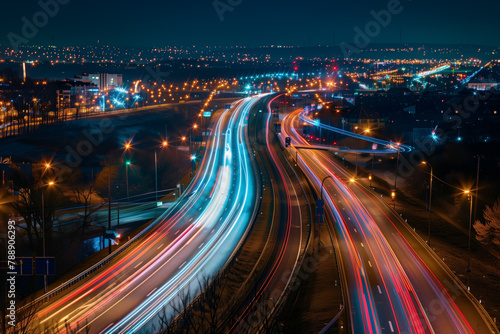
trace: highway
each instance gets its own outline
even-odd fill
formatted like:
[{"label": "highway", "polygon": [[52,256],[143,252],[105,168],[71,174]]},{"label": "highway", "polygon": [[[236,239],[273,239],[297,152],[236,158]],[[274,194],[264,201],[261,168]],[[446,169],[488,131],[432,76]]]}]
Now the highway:
[{"label": "highway", "polygon": [[245,124],[248,120],[248,112],[259,98],[248,98],[234,103],[232,109],[223,111],[213,127],[205,156],[193,181],[180,199],[155,222],[155,227],[137,243],[121,254],[107,266],[65,293],[51,299],[49,303],[43,304],[38,313],[37,328],[53,328],[64,333],[68,328],[77,332],[104,333],[131,333],[150,330],[155,323],[157,314],[176,298],[183,289],[194,291],[200,278],[207,275],[214,276],[234,253],[247,232],[255,216],[260,191],[257,185],[256,172],[251,163]]},{"label": "highway", "polygon": [[295,189],[291,179],[292,175],[288,175],[279,158],[273,143],[274,132],[271,131],[271,121],[272,115],[271,104],[276,98],[262,98],[261,108],[256,108],[250,115],[255,118],[256,126],[257,150],[259,150],[264,163],[272,181],[273,204],[274,206],[272,223],[277,229],[276,234],[270,232],[272,254],[254,289],[255,293],[247,298],[239,312],[239,317],[228,332],[253,333],[263,330],[274,313],[285,302],[287,289],[293,282],[293,275],[298,270],[300,257],[304,250],[302,230],[302,214],[300,208],[301,203],[298,197],[299,189]]},{"label": "highway", "polygon": [[[324,180],[323,194],[327,211],[332,219],[337,235],[349,303],[348,308],[351,319],[351,333],[487,333],[496,332],[482,312],[469,296],[463,285],[458,280],[404,223],[398,215],[393,211],[370,189],[364,186],[334,161],[331,155],[322,151],[307,149],[298,149],[297,157],[299,165],[310,179],[319,194],[320,184]],[[282,123],[283,137],[291,137],[293,145],[305,147],[309,144],[296,132],[294,125],[298,122],[301,109],[286,117]]]}]

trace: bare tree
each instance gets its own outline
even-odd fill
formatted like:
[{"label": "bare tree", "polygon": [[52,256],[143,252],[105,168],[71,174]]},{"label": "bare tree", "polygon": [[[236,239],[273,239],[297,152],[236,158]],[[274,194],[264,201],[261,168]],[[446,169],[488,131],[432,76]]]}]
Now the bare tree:
[{"label": "bare tree", "polygon": [[[42,222],[45,221],[45,236],[47,240],[47,245],[51,245],[52,232],[53,226],[51,217],[53,216],[56,208],[60,203],[60,194],[55,191],[49,191],[44,184],[45,179],[42,171],[38,168],[34,168],[31,176],[24,174],[18,166],[11,165],[12,177],[15,186],[19,191],[18,197],[8,205],[24,219],[24,223],[17,226],[25,231],[28,238],[29,248],[34,251],[41,250],[42,232]],[[45,199],[42,204],[42,193]],[[43,211],[44,217],[41,216]]]},{"label": "bare tree", "polygon": [[82,177],[80,172],[74,172],[70,179],[69,183],[72,193],[72,199],[78,204],[83,206],[83,212],[78,213],[79,219],[79,223],[75,233],[78,234],[80,240],[83,241],[87,228],[96,220],[95,213],[102,208],[104,204],[93,206],[92,203],[92,198],[98,196],[98,193],[95,180],[82,181]]},{"label": "bare tree", "polygon": [[162,312],[159,316],[158,326],[162,328],[158,333],[164,334],[177,333],[193,333],[214,334],[220,332],[220,328],[223,323],[223,315],[220,313],[224,310],[223,299],[223,295],[227,286],[227,278],[219,275],[213,279],[209,276],[202,276],[198,278],[196,291],[201,292],[194,300],[192,290],[184,289]]},{"label": "bare tree", "polygon": [[[39,304],[36,303],[29,303],[27,307],[21,308],[17,308],[15,312],[15,317],[14,319],[15,327],[8,323],[14,320],[10,318],[7,309],[3,306],[0,310],[0,327],[2,333],[11,334],[30,334],[35,332],[36,323],[37,319],[37,313],[39,310]],[[16,304],[19,305],[21,301],[17,300]],[[33,299],[29,300],[32,302]]]}]

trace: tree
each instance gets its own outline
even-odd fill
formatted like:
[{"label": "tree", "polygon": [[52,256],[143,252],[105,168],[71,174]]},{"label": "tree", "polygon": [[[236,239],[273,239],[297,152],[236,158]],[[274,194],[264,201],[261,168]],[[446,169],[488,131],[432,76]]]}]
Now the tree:
[{"label": "tree", "polygon": [[477,234],[476,239],[480,242],[486,245],[500,247],[500,198],[494,203],[493,208],[487,205],[483,213],[483,216],[485,220],[485,223],[480,222],[479,220],[474,223],[474,228]]},{"label": "tree", "polygon": [[[202,275],[198,277],[198,286],[192,289],[187,288],[179,292],[178,294],[159,315],[158,325],[160,329],[159,334],[182,333],[202,333],[204,334],[221,333],[220,327],[224,324],[222,320],[224,315],[220,313],[224,310],[224,303],[223,296],[226,290],[227,284],[227,276],[218,274],[213,280],[210,276]],[[193,296],[199,292],[198,296]]]},{"label": "tree", "polygon": [[95,213],[103,207],[103,204],[92,206],[92,197],[98,197],[95,180],[82,181],[83,178],[80,171],[77,172],[74,172],[69,181],[72,192],[72,198],[75,202],[83,207],[83,211],[78,214],[78,215],[81,220],[76,231],[75,232],[80,241],[83,242],[87,228],[96,220]]},{"label": "tree", "polygon": [[[61,194],[57,191],[55,191],[46,185],[47,180],[45,179],[43,169],[34,165],[31,175],[22,171],[18,166],[11,165],[12,175],[12,180],[19,193],[16,200],[13,201],[8,205],[24,219],[24,223],[17,226],[25,232],[28,238],[29,248],[33,251],[41,251],[42,245],[42,229],[43,221],[45,221],[45,229],[46,245],[52,245],[52,237],[53,223],[51,218],[55,211],[56,207],[60,206],[61,200]],[[44,206],[42,210],[42,192],[44,196]],[[44,217],[41,216],[43,211]]]}]

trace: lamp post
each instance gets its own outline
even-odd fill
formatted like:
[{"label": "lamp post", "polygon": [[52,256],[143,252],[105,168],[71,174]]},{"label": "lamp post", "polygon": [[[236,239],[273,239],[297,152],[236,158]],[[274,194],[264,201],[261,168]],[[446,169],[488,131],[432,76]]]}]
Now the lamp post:
[{"label": "lamp post", "polygon": [[473,200],[472,196],[472,192],[470,190],[466,190],[465,189],[464,194],[468,196],[468,200],[470,201],[469,224],[468,239],[468,252],[467,273],[467,284],[470,291],[470,275],[471,271],[470,267],[471,261],[471,238],[472,220]]},{"label": "lamp post", "polygon": [[322,181],[320,191],[320,199],[323,200],[323,192],[324,182],[327,180],[325,179],[332,178],[330,175],[326,176]]},{"label": "lamp post", "polygon": [[399,146],[400,144],[401,143],[396,143],[397,147],[397,163],[395,177],[395,181],[394,188],[396,191],[397,187],[397,179],[399,167],[400,150]]},{"label": "lamp post", "polygon": [[157,153],[157,149],[160,148],[160,149],[168,146],[168,142],[167,141],[163,141],[162,145],[155,147],[155,193],[156,203],[158,203],[158,166],[157,168],[158,162]]},{"label": "lamp post", "polygon": [[429,213],[428,232],[428,244],[430,247],[431,243],[431,221],[432,213],[431,215],[432,203],[432,196],[433,176],[433,169],[431,165],[427,162],[426,161],[422,161],[422,164],[426,165],[430,167],[430,178],[429,197],[429,205],[428,209]]},{"label": "lamp post", "polygon": [[[42,193],[41,197],[42,203],[42,241],[43,255],[44,259],[46,255],[45,238],[45,212],[44,205],[45,207],[44,198],[44,191],[42,188]],[[44,274],[44,292],[47,293],[47,274]],[[46,186],[50,186],[54,185],[54,181],[50,181]]]},{"label": "lamp post", "polygon": [[[108,156],[108,169],[109,167],[108,176],[108,230],[111,230],[112,226],[111,224],[112,218],[112,207],[111,186],[111,167],[120,165],[123,163],[116,163],[112,164],[110,156]],[[130,165],[130,161],[126,161],[125,163],[127,183],[127,201],[128,199],[128,165]],[[109,243],[108,251],[109,249],[109,254],[111,254],[112,250],[111,240]],[[118,205],[118,212],[117,225],[119,225],[119,203],[117,203]]]}]

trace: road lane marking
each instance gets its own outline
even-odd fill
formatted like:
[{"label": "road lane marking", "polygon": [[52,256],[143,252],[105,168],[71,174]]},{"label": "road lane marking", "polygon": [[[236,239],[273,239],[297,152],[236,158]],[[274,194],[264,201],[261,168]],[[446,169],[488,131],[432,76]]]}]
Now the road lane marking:
[{"label": "road lane marking", "polygon": [[193,217],[188,221],[190,222],[195,218]]},{"label": "road lane marking", "polygon": [[181,231],[179,230],[177,231],[176,231],[174,235],[176,235]]},{"label": "road lane marking", "polygon": [[162,244],[156,249],[160,249],[163,245],[163,242]]},{"label": "road lane marking", "polygon": [[381,289],[379,285],[377,285],[377,287],[380,295],[381,293],[382,295],[382,293]]},{"label": "road lane marking", "polygon": [[199,249],[205,244],[203,243],[201,244],[200,245],[198,248]]},{"label": "road lane marking", "polygon": [[364,247],[363,243],[361,243],[361,246]]},{"label": "road lane marking", "polygon": [[355,233],[358,233],[356,228],[354,228]]},{"label": "road lane marking", "polygon": [[394,329],[391,321],[388,321],[391,331],[392,332],[394,332]]},{"label": "road lane marking", "polygon": [[157,287],[156,287],[152,290],[151,291],[149,294],[148,293],[146,297],[149,297],[153,292],[157,290]]},{"label": "road lane marking", "polygon": [[372,265],[370,261],[368,259],[368,263],[371,268],[372,268]]},{"label": "road lane marking", "polygon": [[187,261],[184,261],[181,265],[180,267],[179,265],[179,269],[180,269],[185,265]]},{"label": "road lane marking", "polygon": [[134,268],[135,269],[136,268],[144,262],[142,260],[141,262],[137,264]]}]

